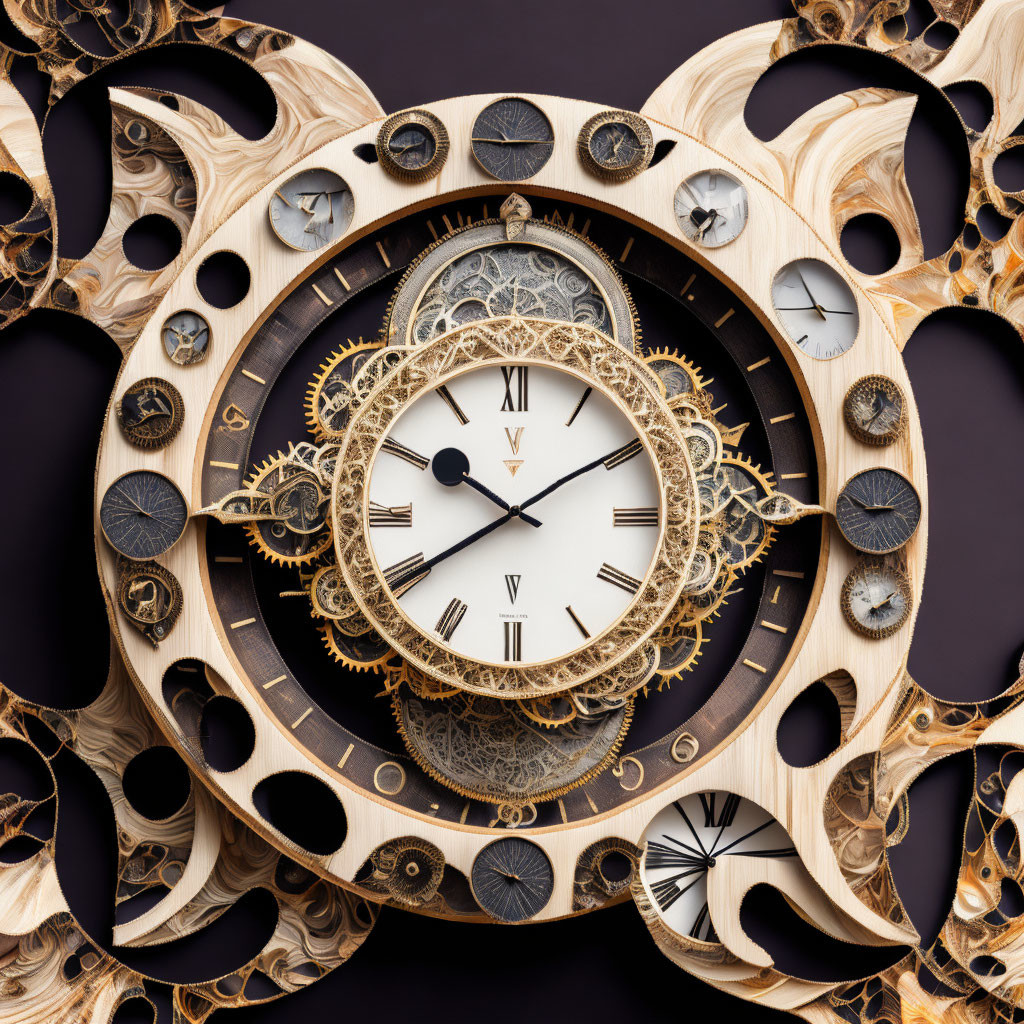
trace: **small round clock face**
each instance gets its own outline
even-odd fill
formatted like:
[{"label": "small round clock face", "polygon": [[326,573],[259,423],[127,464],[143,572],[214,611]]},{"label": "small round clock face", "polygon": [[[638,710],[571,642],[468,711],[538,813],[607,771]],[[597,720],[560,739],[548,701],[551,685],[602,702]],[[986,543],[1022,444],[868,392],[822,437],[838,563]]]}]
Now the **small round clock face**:
[{"label": "small round clock face", "polygon": [[320,168],[311,168],[298,173],[280,186],[274,193],[269,204],[269,215],[272,227],[280,239],[293,248],[305,251],[313,251],[331,244],[344,234],[352,220],[354,205],[352,193],[345,181],[334,172]]},{"label": "small round clock face", "polygon": [[746,225],[748,214],[747,192],[744,186],[732,175],[720,170],[707,170],[691,175],[680,184],[675,194],[674,209],[680,228],[689,239],[709,248],[720,247],[735,239]]},{"label": "small round clock face", "polygon": [[841,594],[841,606],[848,623],[857,631],[867,636],[878,639],[888,637],[900,629],[906,622],[912,609],[912,593],[908,577],[897,568],[880,562],[862,561],[851,570],[844,582]]},{"label": "small round clock face", "polygon": [[513,923],[530,919],[542,910],[550,898],[553,887],[553,872],[547,856],[541,848],[525,839],[510,837],[498,840],[481,850],[474,861],[471,876],[473,894],[482,908],[493,917],[505,923]]},{"label": "small round clock face", "polygon": [[184,415],[184,405],[180,394],[174,386],[161,378],[151,377],[138,380],[126,388],[116,407],[117,419],[124,435],[132,444],[144,449],[157,449],[170,443],[180,430]]},{"label": "small round clock face", "polygon": [[208,353],[211,336],[208,322],[200,315],[190,310],[183,310],[169,316],[162,326],[161,335],[167,356],[175,363],[181,365],[190,365],[202,361]]},{"label": "small round clock face", "polygon": [[915,533],[921,519],[921,500],[912,484],[898,472],[884,468],[875,468],[857,474],[848,481],[837,498],[835,516],[837,524],[847,541],[856,548],[869,554],[883,554],[892,552],[903,546]]},{"label": "small round clock face", "polygon": [[894,443],[902,433],[905,420],[905,406],[902,392],[898,385],[888,377],[877,375],[869,375],[855,382],[845,396],[843,408],[845,421],[848,429],[857,439],[865,443],[880,446]]},{"label": "small round clock face", "polygon": [[532,177],[546,164],[552,153],[555,134],[548,119],[539,108],[525,99],[510,97],[496,101],[483,109],[474,123],[471,142],[474,156],[486,172],[503,181],[516,181]]},{"label": "small round clock face", "polygon": [[378,158],[385,169],[400,179],[417,181],[424,180],[438,173],[445,162],[449,147],[448,135],[442,123],[430,112],[416,110],[397,114],[387,120],[381,128],[377,141]]},{"label": "small round clock face", "polygon": [[797,855],[787,832],[774,818],[754,803],[727,792],[705,792],[690,795],[669,805],[658,813],[646,830],[641,875],[644,885],[665,923],[677,933],[700,941],[719,942],[710,917],[708,899],[708,873],[721,858],[729,856],[768,858],[789,858]]},{"label": "small round clock face", "polygon": [[627,112],[607,111],[596,115],[588,120],[581,131],[579,141],[580,155],[588,169],[602,177],[615,181],[624,181],[641,172],[649,163],[653,150],[653,140],[650,128],[643,119]]},{"label": "small round clock face", "polygon": [[772,297],[774,307],[792,341],[807,354],[818,359],[831,359],[841,355],[853,347],[859,328],[859,315],[855,298],[849,285],[831,266],[817,259],[800,259],[787,264],[777,274],[773,284]]},{"label": "small round clock face", "polygon": [[151,559],[168,550],[181,536],[188,521],[188,510],[184,497],[172,481],[158,473],[147,471],[133,471],[119,478],[105,491],[100,508],[100,524],[107,539],[113,548],[125,557],[136,560]]},{"label": "small round clock face", "polygon": [[[484,663],[544,663],[588,645],[622,616],[641,588],[660,540],[661,504],[657,473],[634,425],[612,400],[570,373],[541,365],[491,365],[456,376],[442,388],[422,394],[395,422],[371,466],[367,533],[376,563],[405,615],[425,634],[459,654]],[[483,536],[474,536],[506,517],[510,505],[522,510]]]}]

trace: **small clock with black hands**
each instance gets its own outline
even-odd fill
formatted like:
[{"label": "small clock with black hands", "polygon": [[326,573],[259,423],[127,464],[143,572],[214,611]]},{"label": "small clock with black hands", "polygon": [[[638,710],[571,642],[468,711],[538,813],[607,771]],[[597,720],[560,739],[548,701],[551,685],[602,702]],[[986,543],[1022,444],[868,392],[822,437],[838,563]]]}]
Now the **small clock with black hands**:
[{"label": "small clock with black hands", "polygon": [[182,493],[170,479],[156,472],[142,470],[128,473],[116,480],[105,492],[100,505],[100,524],[105,537],[117,552],[132,560],[148,560],[162,554],[174,545],[183,533],[188,520],[188,508]]},{"label": "small clock with black hands", "polygon": [[471,141],[473,155],[482,168],[490,175],[502,181],[516,181],[529,178],[538,173],[551,157],[554,143],[554,132],[546,115],[534,104],[522,98],[508,97],[490,104],[481,111],[473,125]]},{"label": "small clock with black hands", "polygon": [[836,500],[835,516],[838,527],[848,542],[860,551],[871,554],[884,554],[893,552],[908,542],[917,530],[921,517],[921,500],[910,481],[894,470],[880,467],[861,472],[849,479]]},{"label": "small clock with black hands", "polygon": [[540,912],[549,901],[553,888],[553,871],[548,857],[539,846],[520,837],[506,837],[483,848],[474,861],[470,878],[472,891],[479,905],[492,917],[505,923],[514,923],[527,920]]}]

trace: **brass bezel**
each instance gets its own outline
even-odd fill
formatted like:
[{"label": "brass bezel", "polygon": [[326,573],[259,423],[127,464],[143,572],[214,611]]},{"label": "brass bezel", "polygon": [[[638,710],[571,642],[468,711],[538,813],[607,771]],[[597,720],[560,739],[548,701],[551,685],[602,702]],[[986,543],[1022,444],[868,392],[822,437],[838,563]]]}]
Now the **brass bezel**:
[{"label": "brass bezel", "polygon": [[[404,659],[432,678],[465,691],[503,698],[535,697],[564,691],[606,672],[627,678],[645,674],[651,661],[652,636],[674,607],[684,585],[697,540],[697,492],[687,447],[676,421],[643,363],[605,335],[593,329],[550,321],[503,318],[470,323],[425,345],[409,348],[407,357],[368,394],[353,414],[342,442],[332,500],[338,560],[348,588],[370,623]],[[639,593],[620,618],[585,647],[555,660],[519,667],[486,664],[441,647],[433,637],[407,618],[390,595],[367,538],[369,480],[373,462],[393,422],[410,402],[464,370],[511,362],[552,366],[572,373],[608,396],[632,422],[651,459],[662,493],[663,513],[657,546]]]},{"label": "brass bezel", "polygon": [[[621,110],[607,110],[594,115],[585,122],[578,136],[577,147],[580,160],[589,172],[609,182],[624,182],[642,173],[649,165],[654,153],[653,133],[646,119],[632,112]],[[617,122],[624,123],[637,137],[641,150],[634,162],[624,167],[610,167],[603,164],[595,157],[591,149],[592,141],[598,129]]]},{"label": "brass bezel", "polygon": [[[375,142],[378,161],[387,173],[399,180],[410,182],[423,182],[439,174],[447,158],[450,148],[450,142],[447,130],[439,118],[428,111],[417,108],[397,113],[388,118],[381,127]],[[433,157],[420,169],[410,169],[402,166],[395,161],[388,147],[395,132],[410,124],[416,124],[424,128],[433,138],[435,149]]]}]

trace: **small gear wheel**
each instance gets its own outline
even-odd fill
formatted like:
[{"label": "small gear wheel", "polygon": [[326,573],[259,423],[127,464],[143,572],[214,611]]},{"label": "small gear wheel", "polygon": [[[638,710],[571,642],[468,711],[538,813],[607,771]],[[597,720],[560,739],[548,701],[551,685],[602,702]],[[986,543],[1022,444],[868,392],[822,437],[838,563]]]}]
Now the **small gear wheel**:
[{"label": "small gear wheel", "polygon": [[347,635],[337,628],[337,624],[329,620],[318,626],[323,635],[325,646],[335,660],[353,671],[360,672],[384,673],[389,660],[397,657],[392,647],[376,633],[372,631],[356,636]]},{"label": "small gear wheel", "polygon": [[251,543],[272,563],[291,567],[311,565],[332,546],[333,540],[329,519],[329,494],[324,494],[319,480],[304,466],[289,461],[282,451],[265,461],[247,479],[247,487],[271,496],[275,504],[288,513],[287,517],[247,523],[244,528]]},{"label": "small gear wheel", "polygon": [[381,341],[367,342],[361,337],[356,341],[351,341],[332,352],[309,384],[305,400],[305,416],[307,425],[314,436],[320,439],[338,435],[345,430],[349,417],[349,407],[352,396],[352,380],[369,357],[383,346]]},{"label": "small gear wheel", "polygon": [[644,354],[643,361],[657,378],[666,401],[670,401],[686,396],[692,397],[703,391],[710,380],[705,380],[697,366],[685,357],[672,350],[659,348]]},{"label": "small gear wheel", "polygon": [[760,559],[774,539],[775,529],[758,514],[758,504],[774,490],[771,480],[772,473],[763,471],[744,455],[729,455],[722,459],[720,471],[725,480],[727,499],[718,513],[725,519],[722,541],[726,564],[735,570],[743,569]]}]

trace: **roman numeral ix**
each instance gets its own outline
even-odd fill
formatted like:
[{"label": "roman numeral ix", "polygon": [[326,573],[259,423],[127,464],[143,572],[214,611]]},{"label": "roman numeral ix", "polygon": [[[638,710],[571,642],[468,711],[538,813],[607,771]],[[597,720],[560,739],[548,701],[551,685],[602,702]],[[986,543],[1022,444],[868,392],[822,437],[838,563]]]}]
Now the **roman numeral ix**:
[{"label": "roman numeral ix", "polygon": [[369,526],[374,527],[412,527],[412,503],[402,506],[388,507],[375,502],[369,502]]}]

